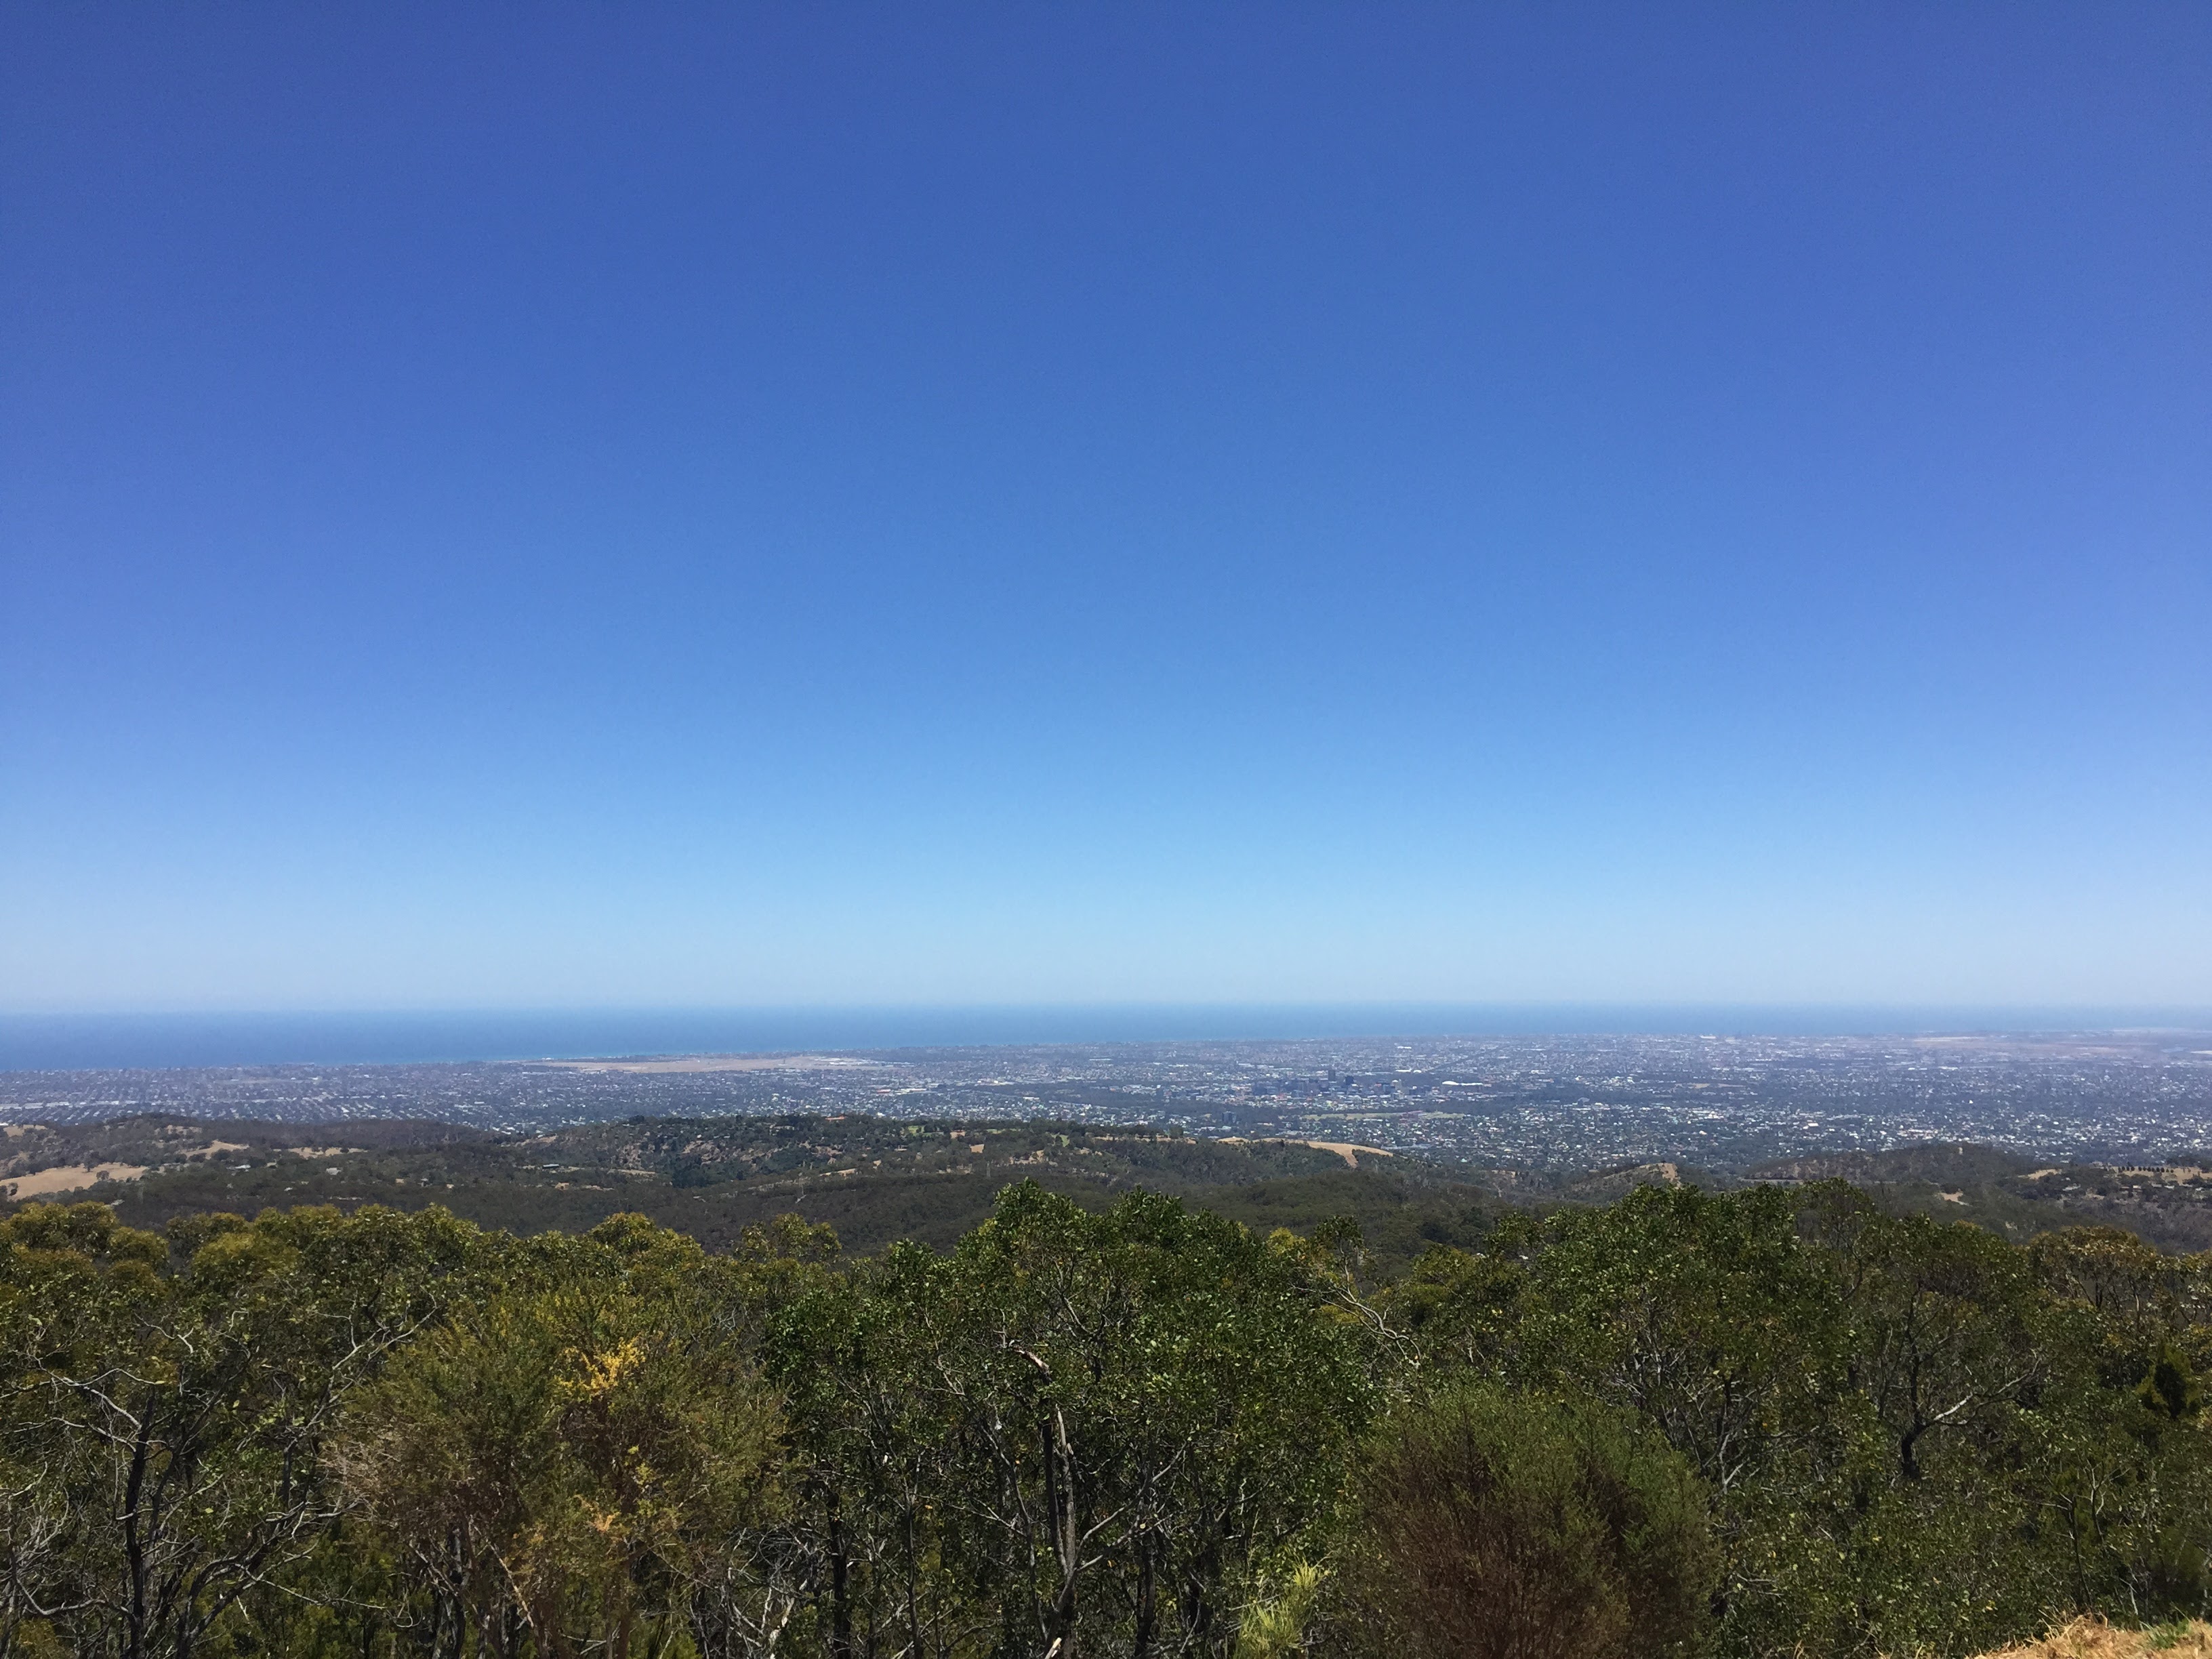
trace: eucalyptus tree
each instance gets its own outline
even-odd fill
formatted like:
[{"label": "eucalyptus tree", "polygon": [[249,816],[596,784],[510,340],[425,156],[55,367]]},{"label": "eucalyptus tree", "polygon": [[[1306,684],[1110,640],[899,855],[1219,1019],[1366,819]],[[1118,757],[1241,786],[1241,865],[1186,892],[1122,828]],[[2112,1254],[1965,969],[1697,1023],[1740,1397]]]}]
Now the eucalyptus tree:
[{"label": "eucalyptus tree", "polygon": [[1098,1216],[1030,1182],[1003,1192],[992,1219],[945,1256],[909,1245],[786,1316],[775,1360],[811,1455],[824,1597],[822,1642],[830,1654],[930,1655],[1227,1654],[1259,1574],[1291,1556],[1331,1511],[1349,1450],[1373,1408],[1366,1334],[1330,1313],[1333,1288],[1303,1249],[1258,1238],[1233,1223],[1138,1192]]},{"label": "eucalyptus tree", "polygon": [[119,1226],[106,1206],[31,1206],[0,1224],[0,1330],[5,1337],[6,1465],[39,1476],[25,1503],[36,1513],[21,1544],[36,1559],[13,1561],[15,1617],[36,1616],[72,1654],[186,1659],[252,1615],[256,1597],[281,1590],[325,1541],[345,1504],[324,1462],[326,1445],[345,1402],[434,1314],[471,1262],[475,1231],[444,1215],[301,1209],[259,1218],[203,1217],[173,1224],[168,1239]]},{"label": "eucalyptus tree", "polygon": [[577,1241],[548,1235],[517,1250],[496,1292],[426,1332],[354,1406],[335,1462],[406,1566],[408,1623],[419,1645],[435,1655],[549,1658],[592,1651],[618,1659],[703,1635],[725,1648],[766,1647],[792,1608],[788,1586],[755,1583],[750,1570],[778,1515],[779,1418],[751,1361],[744,1263],[708,1256],[695,1241],[622,1215]]}]

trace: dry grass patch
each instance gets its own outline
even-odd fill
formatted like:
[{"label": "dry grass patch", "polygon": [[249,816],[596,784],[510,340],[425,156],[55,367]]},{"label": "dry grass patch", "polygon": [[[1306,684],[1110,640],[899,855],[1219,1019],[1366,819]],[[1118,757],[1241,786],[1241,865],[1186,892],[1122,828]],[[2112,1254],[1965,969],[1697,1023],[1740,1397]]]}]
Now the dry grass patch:
[{"label": "dry grass patch", "polygon": [[134,1182],[147,1174],[147,1167],[116,1163],[105,1163],[95,1165],[58,1165],[27,1175],[0,1180],[0,1200],[20,1200],[43,1198],[89,1188],[101,1182]]},{"label": "dry grass patch", "polygon": [[2142,1631],[2118,1629],[2095,1618],[2079,1619],[2040,1640],[1986,1656],[1984,1659],[2148,1659],[2148,1656],[2170,1656],[2172,1659],[2212,1659],[2212,1625],[2193,1621]]}]

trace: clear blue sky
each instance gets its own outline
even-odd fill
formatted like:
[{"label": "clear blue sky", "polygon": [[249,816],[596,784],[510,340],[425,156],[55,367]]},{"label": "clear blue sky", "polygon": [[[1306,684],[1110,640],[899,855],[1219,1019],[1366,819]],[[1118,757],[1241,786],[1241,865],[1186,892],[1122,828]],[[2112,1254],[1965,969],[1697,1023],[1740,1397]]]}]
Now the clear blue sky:
[{"label": "clear blue sky", "polygon": [[9,3],[0,53],[0,1009],[1408,1000],[2212,1004],[2212,10],[2200,5],[63,6]]}]

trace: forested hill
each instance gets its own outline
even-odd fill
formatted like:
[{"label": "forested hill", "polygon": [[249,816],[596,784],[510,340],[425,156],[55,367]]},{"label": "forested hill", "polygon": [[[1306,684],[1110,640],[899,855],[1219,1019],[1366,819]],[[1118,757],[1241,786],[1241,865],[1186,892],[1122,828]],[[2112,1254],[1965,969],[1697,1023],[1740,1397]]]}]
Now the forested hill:
[{"label": "forested hill", "polygon": [[[1504,1205],[1480,1174],[1348,1147],[1338,1151],[1297,1142],[1199,1140],[1177,1133],[1047,1122],[911,1122],[853,1115],[631,1120],[513,1137],[416,1121],[307,1126],[143,1116],[87,1127],[33,1126],[12,1131],[0,1180],[21,1182],[24,1198],[99,1197],[131,1226],[160,1227],[176,1216],[329,1203],[347,1210],[370,1202],[411,1211],[435,1203],[472,1222],[520,1233],[583,1231],[615,1213],[639,1212],[715,1249],[729,1248],[748,1226],[785,1212],[832,1224],[848,1253],[872,1254],[902,1238],[946,1247],[988,1216],[995,1194],[1012,1181],[1030,1180],[1094,1209],[1136,1188],[1180,1197],[1265,1231],[1285,1225],[1302,1231],[1332,1216],[1355,1216],[1384,1259],[1401,1266],[1432,1243],[1471,1243]],[[105,1170],[98,1182],[56,1191],[56,1179],[83,1182]]]},{"label": "forested hill", "polygon": [[1267,1231],[1281,1224],[1304,1232],[1330,1216],[1355,1217],[1380,1270],[1399,1271],[1433,1243],[1471,1244],[1508,1209],[1613,1202],[1641,1184],[1731,1187],[1842,1177],[1862,1188],[1886,1212],[1966,1219],[2013,1241],[2081,1223],[2120,1226],[2167,1250],[2212,1249],[2212,1171],[2188,1164],[2161,1170],[2041,1167],[1992,1148],[1937,1145],[1796,1158],[1733,1172],[1658,1163],[1580,1174],[1478,1169],[1295,1141],[1205,1139],[1151,1128],[1005,1120],[914,1121],[854,1115],[646,1117],[507,1136],[421,1119],[310,1125],[143,1115],[88,1125],[18,1124],[0,1145],[0,1200],[99,1197],[131,1225],[156,1228],[175,1216],[329,1203],[348,1210],[372,1202],[412,1211],[436,1202],[469,1220],[521,1233],[585,1231],[616,1212],[635,1212],[722,1249],[750,1224],[786,1212],[834,1225],[849,1254],[875,1254],[902,1237],[945,1247],[981,1221],[1004,1184],[1027,1178],[1094,1209],[1141,1185]]}]

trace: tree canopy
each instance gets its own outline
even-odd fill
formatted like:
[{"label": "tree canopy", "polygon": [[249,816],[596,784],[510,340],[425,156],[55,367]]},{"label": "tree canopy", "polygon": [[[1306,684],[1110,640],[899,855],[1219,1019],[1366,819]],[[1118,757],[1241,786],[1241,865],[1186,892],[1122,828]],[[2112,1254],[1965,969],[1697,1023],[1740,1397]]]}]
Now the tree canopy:
[{"label": "tree canopy", "polygon": [[1776,1654],[1970,1653],[2083,1611],[2139,1623],[2212,1609],[2212,1265],[2100,1229],[2051,1232],[2021,1248],[1961,1223],[1885,1216],[1850,1187],[1643,1189],[1608,1206],[1506,1217],[1473,1250],[1439,1246],[1391,1281],[1375,1279],[1350,1224],[1272,1235],[1144,1191],[1097,1212],[1029,1182],[1004,1188],[989,1218],[946,1251],[908,1244],[848,1262],[826,1229],[786,1218],[716,1251],[635,1216],[525,1239],[426,1211],[307,1209],[177,1219],[161,1235],[122,1227],[105,1205],[28,1206],[0,1222],[0,1656],[584,1659],[1079,1659],[1079,1656]]}]

